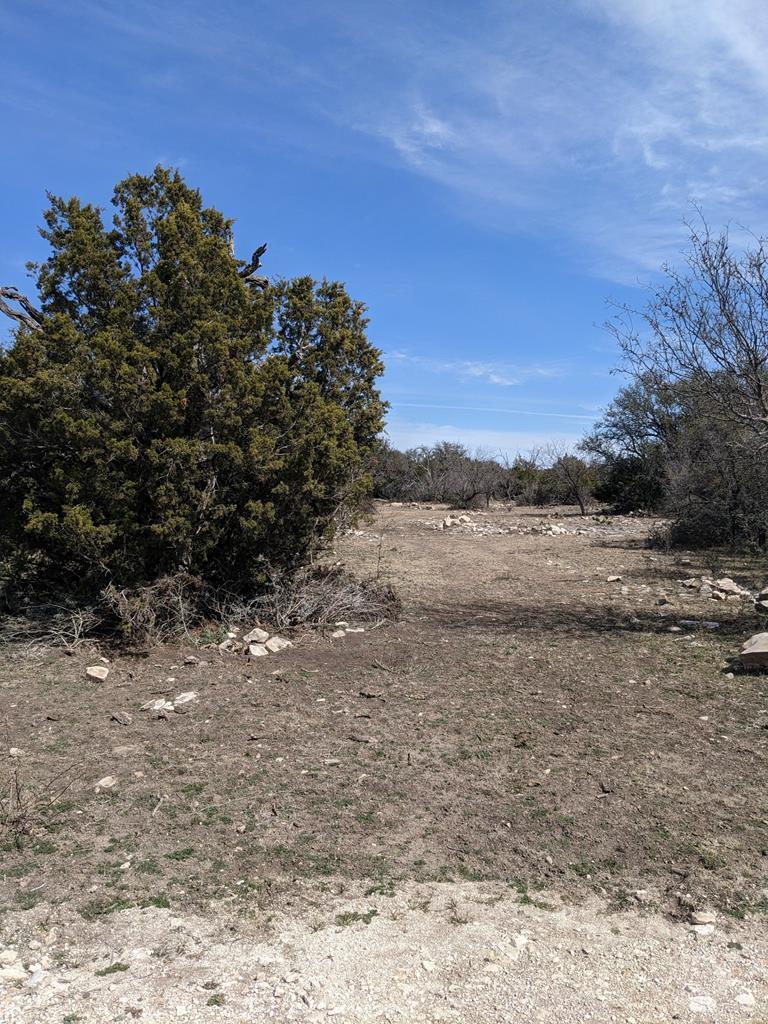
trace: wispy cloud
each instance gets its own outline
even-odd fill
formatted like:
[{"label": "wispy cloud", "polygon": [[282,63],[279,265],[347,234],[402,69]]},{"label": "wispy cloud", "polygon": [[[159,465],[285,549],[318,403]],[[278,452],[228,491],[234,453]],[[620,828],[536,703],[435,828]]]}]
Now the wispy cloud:
[{"label": "wispy cloud", "polygon": [[467,212],[497,225],[560,232],[571,237],[571,249],[600,273],[623,280],[652,269],[681,249],[691,202],[702,204],[709,220],[743,222],[758,230],[765,228],[765,188],[768,177],[768,5],[760,0],[557,0],[544,6],[486,3],[460,22],[436,15],[431,48],[424,43],[419,62],[408,60],[415,44],[380,28],[376,41],[365,38],[385,66],[395,63],[400,67],[384,102],[370,103],[364,89],[339,113],[349,115],[357,128],[385,141],[404,164],[462,197]]},{"label": "wispy cloud", "polygon": [[580,421],[584,423],[593,423],[603,407],[594,405],[594,415],[589,415],[565,412],[559,412],[512,408],[505,407],[456,405],[435,403],[404,402],[393,400],[390,404],[395,409],[402,408],[425,409],[436,410],[508,415],[541,418],[550,418]]},{"label": "wispy cloud", "polygon": [[[698,202],[713,225],[729,221],[765,232],[768,173],[768,4],[763,0],[550,0],[546,4],[502,3],[497,0],[414,4],[411,0],[389,0],[388,4],[339,0],[329,7],[300,0],[290,5],[274,0],[229,10],[197,0],[171,6],[137,0],[127,8],[117,0],[75,0],[64,6],[51,0],[33,0],[8,16],[12,27],[31,43],[41,17],[68,18],[107,34],[111,64],[133,72],[137,45],[147,59],[138,75],[156,83],[157,103],[169,92],[196,91],[195,115],[206,98],[200,83],[226,84],[233,100],[206,112],[232,129],[247,152],[252,116],[260,135],[282,133],[282,142],[315,150],[327,144],[337,155],[345,144],[368,159],[389,162],[435,183],[449,200],[451,213],[479,220],[493,228],[556,237],[571,259],[600,275],[631,283],[677,253],[686,240],[682,220]],[[65,119],[85,139],[89,120],[101,133],[122,131],[124,92],[88,97],[67,96],[61,81],[41,87],[32,81],[4,91],[5,101],[36,119]],[[310,50],[296,43],[307,36],[323,40]],[[265,106],[279,117],[260,117]]]},{"label": "wispy cloud", "polygon": [[554,378],[563,376],[567,372],[567,368],[563,363],[537,364],[522,365],[504,362],[451,359],[438,359],[414,355],[401,351],[387,352],[387,359],[395,362],[409,364],[431,373],[450,375],[461,381],[477,380],[503,387],[517,386],[533,379]]}]

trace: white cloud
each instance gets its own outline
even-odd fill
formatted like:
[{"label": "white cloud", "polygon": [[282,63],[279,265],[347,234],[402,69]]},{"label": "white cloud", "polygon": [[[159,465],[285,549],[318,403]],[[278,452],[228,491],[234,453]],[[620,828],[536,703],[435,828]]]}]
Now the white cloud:
[{"label": "white cloud", "polygon": [[[630,283],[677,253],[685,242],[684,218],[697,201],[714,227],[730,220],[760,233],[767,230],[765,201],[768,170],[768,5],[764,0],[549,0],[545,5],[479,0],[473,5],[335,1],[330,10],[304,0],[289,6],[266,0],[254,10],[215,11],[198,0],[175,6],[136,0],[129,15],[119,0],[72,0],[69,15],[109,30],[114,60],[130,65],[135,44],[188,60],[176,69],[156,68],[164,87],[179,90],[214,74],[239,101],[218,111],[248,146],[239,97],[247,95],[280,116],[258,120],[259,127],[296,146],[340,148],[342,135],[327,130],[329,119],[366,142],[366,159],[388,159],[439,185],[450,197],[451,211],[503,230],[522,230],[557,238],[575,260],[606,276]],[[67,116],[84,138],[114,129],[114,96],[78,98],[36,85],[32,76],[4,97],[36,118]],[[62,9],[51,0],[34,0],[37,11]],[[302,40],[318,37],[319,46],[302,46]],[[100,132],[85,130],[90,120]]]}]

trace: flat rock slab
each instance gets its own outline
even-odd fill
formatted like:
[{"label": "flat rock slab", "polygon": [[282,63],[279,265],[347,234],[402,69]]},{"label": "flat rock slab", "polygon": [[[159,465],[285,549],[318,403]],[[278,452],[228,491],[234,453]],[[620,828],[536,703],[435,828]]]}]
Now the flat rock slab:
[{"label": "flat rock slab", "polygon": [[742,647],[740,658],[742,664],[745,668],[768,667],[768,632],[763,632],[754,635],[746,641]]}]

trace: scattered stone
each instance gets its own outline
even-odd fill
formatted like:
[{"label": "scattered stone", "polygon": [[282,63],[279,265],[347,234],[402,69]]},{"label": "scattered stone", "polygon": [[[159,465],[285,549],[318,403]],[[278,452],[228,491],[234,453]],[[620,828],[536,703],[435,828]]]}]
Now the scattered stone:
[{"label": "scattered stone", "polygon": [[118,781],[118,778],[114,776],[108,775],[99,780],[94,787],[95,791],[99,792],[106,789],[110,789],[117,785]]},{"label": "scattered stone", "polygon": [[345,629],[339,629],[334,631],[330,634],[331,638],[336,639],[340,639],[345,637],[346,633]]},{"label": "scattered stone", "polygon": [[140,707],[140,711],[151,711],[156,713],[160,713],[173,710],[173,703],[164,698],[160,698],[149,701]]},{"label": "scattered stone", "polygon": [[17,758],[25,756],[25,752],[22,748],[12,747],[9,750],[9,756],[13,758]]},{"label": "scattered stone", "polygon": [[689,1010],[694,1013],[714,1013],[716,1006],[716,1002],[712,997],[703,995],[692,996],[689,1002]]},{"label": "scattered stone", "polygon": [[199,697],[197,691],[186,691],[175,697],[172,703],[173,710],[177,713],[182,714],[189,710],[189,705],[199,702]]},{"label": "scattered stone", "polygon": [[243,637],[244,643],[248,644],[263,645],[269,638],[269,633],[260,627],[255,627]]},{"label": "scattered stone", "polygon": [[12,982],[25,981],[27,977],[27,972],[21,963],[13,963],[0,969],[0,981]]},{"label": "scattered stone", "polygon": [[14,963],[19,960],[19,954],[15,949],[9,948],[0,952],[0,966],[6,966]]},{"label": "scattered stone", "polygon": [[740,655],[740,659],[743,667],[748,668],[764,667],[768,665],[768,632],[763,632],[754,635],[743,644]]},{"label": "scattered stone", "polygon": [[739,994],[735,1001],[740,1005],[744,1007],[752,1007],[756,1005],[756,1000],[754,996],[751,992],[747,991]]},{"label": "scattered stone", "polygon": [[276,653],[293,646],[292,642],[279,636],[274,636],[266,641],[265,646],[268,651],[272,653]]},{"label": "scattered stone", "polygon": [[184,658],[184,665],[194,665],[199,663],[199,659],[193,655],[189,655]]},{"label": "scattered stone", "polygon": [[116,722],[121,725],[126,726],[130,725],[132,721],[131,715],[126,712],[118,710],[112,713],[110,717],[111,720]]},{"label": "scattered stone", "polygon": [[715,924],[692,924],[690,927],[690,931],[694,934],[697,939],[709,938],[715,933]]},{"label": "scattered stone", "polygon": [[86,675],[90,678],[100,681],[104,681],[107,677],[109,673],[109,669],[105,666],[101,665],[91,666],[86,668]]},{"label": "scattered stone", "polygon": [[695,925],[707,925],[716,923],[716,916],[713,912],[705,911],[694,911],[691,915],[691,923]]},{"label": "scattered stone", "polygon": [[736,583],[733,579],[728,577],[715,580],[715,587],[721,592],[741,596],[745,595],[752,596],[750,592],[746,590]]},{"label": "scattered stone", "polygon": [[715,580],[709,577],[701,576],[678,581],[685,589],[698,590],[700,596],[723,602],[728,601],[739,601],[747,598],[752,599],[752,593],[747,589],[742,587],[729,577],[725,577]]},{"label": "scattered stone", "polygon": [[617,582],[621,582],[624,578],[620,575],[612,575],[608,576],[606,582],[611,583]]},{"label": "scattered stone", "polygon": [[268,655],[268,651],[265,645],[261,643],[253,643],[249,645],[249,654],[253,657],[259,657]]}]

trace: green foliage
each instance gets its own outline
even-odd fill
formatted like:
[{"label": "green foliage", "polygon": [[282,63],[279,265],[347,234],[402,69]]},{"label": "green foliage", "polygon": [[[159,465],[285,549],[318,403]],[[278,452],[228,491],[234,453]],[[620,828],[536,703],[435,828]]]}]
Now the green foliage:
[{"label": "green foliage", "polygon": [[174,171],[158,167],[150,176],[132,175],[115,186],[113,226],[105,225],[101,209],[51,195],[42,234],[50,246],[50,257],[35,268],[44,317],[41,330],[18,329],[13,345],[0,355],[0,554],[26,562],[72,590],[92,594],[107,585],[134,586],[180,571],[234,591],[249,592],[266,578],[269,569],[298,566],[331,537],[342,513],[354,514],[367,490],[362,461],[381,427],[384,407],[375,386],[382,367],[378,351],[367,342],[365,307],[350,298],[342,284],[303,278],[257,288],[246,287],[233,254],[232,224]]}]

